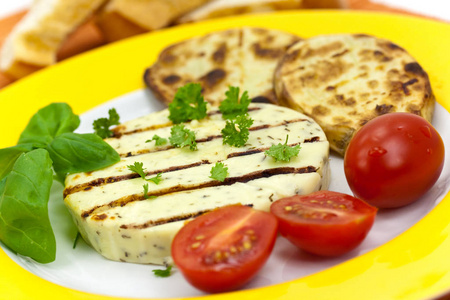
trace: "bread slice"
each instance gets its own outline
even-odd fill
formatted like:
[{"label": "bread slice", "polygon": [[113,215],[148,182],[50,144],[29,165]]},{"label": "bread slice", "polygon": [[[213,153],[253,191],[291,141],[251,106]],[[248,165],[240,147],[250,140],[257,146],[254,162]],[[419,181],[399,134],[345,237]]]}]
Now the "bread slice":
[{"label": "bread slice", "polygon": [[371,119],[379,115],[392,112],[409,112],[422,116],[431,122],[435,101],[427,74],[415,59],[402,48],[388,40],[361,34],[322,35],[301,41],[289,48],[277,68],[275,74],[275,89],[281,104],[293,108],[314,118],[324,130],[330,142],[330,147],[338,153],[344,155],[347,145],[356,131]]},{"label": "bread slice", "polygon": [[273,73],[278,62],[288,47],[299,40],[298,36],[285,32],[269,29],[247,27],[215,32],[201,37],[196,37],[170,46],[163,50],[158,59],[144,74],[144,80],[157,98],[165,103],[171,102],[178,88],[189,82],[199,82],[202,86],[205,100],[213,104],[217,105],[223,100],[225,92],[229,86],[238,86],[242,91],[247,90],[250,97],[262,102],[278,103],[273,88]]},{"label": "bread slice", "polygon": [[50,65],[56,62],[56,53],[69,34],[73,31],[98,9],[107,0],[77,0],[73,1],[53,0],[40,0],[34,2],[26,16],[20,21],[7,38],[2,46],[0,68],[4,72],[13,77],[20,78],[42,67]]},{"label": "bread slice", "polygon": [[172,23],[175,19],[188,12],[210,1],[210,0],[118,0],[111,0],[105,8],[98,16],[97,23],[104,33],[105,37],[111,42],[149,31],[165,27]]},{"label": "bread slice", "polygon": [[[155,135],[169,139],[172,125],[168,118],[169,114],[167,109],[121,124],[115,130],[116,137],[105,139],[121,156],[121,161],[109,167],[92,172],[67,175],[65,185],[64,200],[83,238],[102,255],[112,260],[136,263],[152,263],[159,264],[170,263],[170,251],[172,239],[186,221],[219,207],[239,203],[261,210],[268,211],[271,203],[281,198],[298,194],[306,194],[322,189],[327,189],[329,184],[329,145],[321,128],[310,118],[294,110],[268,104],[254,103],[249,106],[249,115],[254,121],[246,144],[240,148],[223,145],[221,130],[226,124],[217,108],[211,108],[206,119],[183,123],[186,127],[195,132],[198,150],[192,151],[186,148],[175,148],[168,143],[156,146],[154,142],[145,143]],[[281,162],[265,155],[264,151],[277,144],[285,142],[287,134],[289,146],[301,145],[300,153],[288,162]],[[160,173],[162,181],[157,184],[146,181],[126,167],[141,162],[148,179]],[[228,175],[223,182],[211,178],[211,168],[218,162],[222,162],[228,169]],[[148,194],[144,196],[146,183]]]},{"label": "bread slice", "polygon": [[264,12],[288,9],[298,9],[302,7],[303,0],[213,0],[208,3],[182,16],[174,22],[178,24],[194,22],[207,19],[242,14],[247,13]]}]

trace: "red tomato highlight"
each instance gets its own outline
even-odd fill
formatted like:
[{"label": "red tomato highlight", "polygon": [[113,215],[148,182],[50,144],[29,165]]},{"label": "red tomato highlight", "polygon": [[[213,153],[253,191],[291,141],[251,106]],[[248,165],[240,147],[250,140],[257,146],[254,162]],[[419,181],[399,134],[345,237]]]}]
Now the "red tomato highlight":
[{"label": "red tomato highlight", "polygon": [[277,234],[277,220],[271,213],[255,210],[246,206],[234,205],[217,209],[194,219],[185,225],[176,235],[172,244],[172,256],[176,265],[188,282],[198,289],[212,293],[228,291],[237,289],[252,279],[265,263],[273,249]]},{"label": "red tomato highlight", "polygon": [[344,159],[344,170],[349,185],[355,196],[379,208],[391,208],[404,206],[417,200],[427,192],[439,178],[443,168],[445,151],[443,142],[439,134],[431,124],[421,117],[410,113],[390,113],[375,118],[362,127],[354,136],[348,146]]},{"label": "red tomato highlight", "polygon": [[328,191],[321,191],[306,195],[298,195],[281,199],[274,202],[271,206],[271,212],[277,217],[279,224],[279,232],[291,242],[298,247],[306,251],[317,255],[326,256],[338,256],[346,253],[357,247],[365,238],[373,225],[377,211],[375,207],[371,206],[363,201],[352,196],[336,192]]}]

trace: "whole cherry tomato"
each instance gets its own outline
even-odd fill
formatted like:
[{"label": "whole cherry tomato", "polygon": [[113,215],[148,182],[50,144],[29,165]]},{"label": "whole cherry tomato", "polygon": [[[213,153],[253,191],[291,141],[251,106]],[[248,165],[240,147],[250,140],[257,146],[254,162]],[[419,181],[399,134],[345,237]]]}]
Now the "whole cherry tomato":
[{"label": "whole cherry tomato", "polygon": [[390,113],[375,118],[367,123],[355,134],[348,147],[344,159],[344,170],[349,185],[355,196],[362,199],[379,208],[390,208],[404,206],[417,200],[431,188],[439,177],[443,168],[445,151],[443,142],[439,134],[431,124],[422,117],[408,113]]}]

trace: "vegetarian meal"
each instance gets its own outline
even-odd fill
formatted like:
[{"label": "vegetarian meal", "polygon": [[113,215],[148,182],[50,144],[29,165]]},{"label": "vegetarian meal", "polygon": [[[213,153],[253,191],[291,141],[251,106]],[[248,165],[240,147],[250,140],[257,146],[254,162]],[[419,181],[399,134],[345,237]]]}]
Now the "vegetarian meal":
[{"label": "vegetarian meal", "polygon": [[[114,109],[109,111],[109,117],[96,120],[93,125],[96,134],[74,134],[80,120],[67,105],[59,103],[41,109],[31,120],[16,146],[0,150],[0,240],[14,251],[44,264],[55,259],[56,246],[46,211],[53,174],[65,184],[64,201],[82,237],[102,256],[116,261],[167,265],[166,277],[173,263],[193,286],[208,292],[220,292],[237,289],[250,280],[262,267],[272,251],[278,232],[300,249],[319,256],[338,256],[355,249],[366,237],[374,222],[378,209],[403,206],[417,200],[432,187],[439,177],[444,163],[444,145],[440,136],[430,123],[434,108],[434,98],[426,72],[405,50],[389,41],[366,35],[331,35],[302,39],[290,33],[258,28],[242,28],[216,32],[169,46],[145,72],[144,80],[157,98],[168,105],[167,109],[123,123]],[[344,156],[345,175],[354,196],[327,190],[330,182],[329,149]]]},{"label": "vegetarian meal", "polygon": [[[121,161],[109,167],[89,173],[75,173],[67,176],[64,199],[84,239],[100,253],[109,259],[129,262],[162,264],[171,262],[170,247],[174,236],[187,220],[219,207],[239,203],[261,210],[268,211],[271,203],[283,197],[299,194],[306,194],[329,187],[328,157],[329,145],[322,130],[311,118],[290,109],[268,104],[249,104],[250,100],[244,92],[239,100],[239,89],[231,88],[220,108],[212,107],[207,110],[198,84],[190,84],[180,89],[169,108],[129,122],[124,123],[115,128],[113,137],[104,140],[121,155]],[[289,157],[289,150],[300,154]]]}]

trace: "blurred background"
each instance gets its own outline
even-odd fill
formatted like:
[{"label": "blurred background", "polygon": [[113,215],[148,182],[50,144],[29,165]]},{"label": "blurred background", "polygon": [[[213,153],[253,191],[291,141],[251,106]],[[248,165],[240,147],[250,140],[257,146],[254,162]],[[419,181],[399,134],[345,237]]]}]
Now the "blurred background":
[{"label": "blurred background", "polygon": [[336,9],[382,11],[392,13],[413,15],[450,23],[450,1],[446,0],[278,0],[33,0],[15,0],[13,1],[0,1],[0,89],[36,71],[70,57],[97,47],[136,35],[172,26],[225,16],[293,9]]}]

